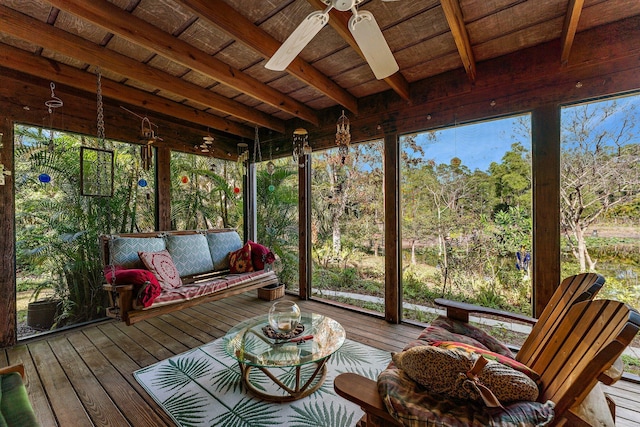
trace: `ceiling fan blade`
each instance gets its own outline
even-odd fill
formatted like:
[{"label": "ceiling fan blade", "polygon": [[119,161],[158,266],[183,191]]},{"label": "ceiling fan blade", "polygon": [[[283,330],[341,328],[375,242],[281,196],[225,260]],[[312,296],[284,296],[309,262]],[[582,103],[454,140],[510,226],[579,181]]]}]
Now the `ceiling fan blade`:
[{"label": "ceiling fan blade", "polygon": [[383,79],[393,74],[400,69],[372,13],[368,11],[358,11],[357,15],[355,14],[350,18],[348,26],[355,40],[377,79]]},{"label": "ceiling fan blade", "polygon": [[316,11],[308,15],[280,47],[265,65],[265,68],[276,71],[284,71],[290,63],[313,38],[327,23],[330,15],[326,12]]}]

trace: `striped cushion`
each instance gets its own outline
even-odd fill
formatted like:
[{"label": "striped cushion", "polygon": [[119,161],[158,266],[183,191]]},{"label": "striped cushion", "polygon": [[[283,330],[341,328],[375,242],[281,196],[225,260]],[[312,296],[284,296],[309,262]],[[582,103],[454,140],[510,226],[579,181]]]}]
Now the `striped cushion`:
[{"label": "striped cushion", "polygon": [[167,236],[166,241],[167,248],[181,277],[212,271],[213,265],[206,237],[202,234],[193,234],[189,235],[173,235]]}]

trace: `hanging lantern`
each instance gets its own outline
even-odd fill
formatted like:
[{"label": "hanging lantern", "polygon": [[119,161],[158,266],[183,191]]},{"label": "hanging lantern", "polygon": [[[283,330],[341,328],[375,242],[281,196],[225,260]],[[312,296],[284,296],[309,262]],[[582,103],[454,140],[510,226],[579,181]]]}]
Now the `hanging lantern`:
[{"label": "hanging lantern", "polygon": [[341,158],[341,163],[344,164],[347,156],[351,139],[350,130],[350,123],[343,110],[342,113],[337,122],[336,143],[338,145]]}]

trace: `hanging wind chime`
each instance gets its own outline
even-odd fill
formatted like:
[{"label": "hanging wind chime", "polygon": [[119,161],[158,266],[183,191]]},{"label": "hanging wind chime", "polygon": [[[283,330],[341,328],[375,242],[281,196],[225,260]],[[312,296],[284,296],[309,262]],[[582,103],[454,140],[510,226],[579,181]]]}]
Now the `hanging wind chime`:
[{"label": "hanging wind chime", "polygon": [[48,108],[49,118],[49,125],[50,135],[48,147],[48,151],[53,154],[55,147],[53,125],[54,111],[55,113],[56,109],[61,108],[64,104],[60,98],[55,95],[55,84],[52,82],[50,82],[51,95],[51,99],[47,100],[44,104]]},{"label": "hanging wind chime", "polygon": [[[55,84],[50,81],[51,98],[43,103],[47,108],[49,115],[49,133],[50,131],[49,140],[47,146],[47,150],[49,154],[53,154],[55,150],[55,143],[53,125],[55,113],[57,109],[61,108],[64,104],[62,100],[55,94]],[[40,183],[47,184],[51,182],[51,177],[47,172],[43,172],[38,175],[38,180]]]},{"label": "hanging wind chime", "polygon": [[336,143],[339,148],[339,153],[341,157],[341,164],[345,165],[346,157],[348,156],[350,141],[351,143],[350,127],[350,123],[343,110],[342,113],[337,122]]},{"label": "hanging wind chime", "polygon": [[275,191],[275,187],[273,184],[273,173],[274,175],[276,169],[275,165],[272,160],[272,145],[270,142],[269,147],[269,160],[266,166],[267,173],[269,176],[270,181],[270,185],[268,186],[268,190],[269,192],[273,192]]}]

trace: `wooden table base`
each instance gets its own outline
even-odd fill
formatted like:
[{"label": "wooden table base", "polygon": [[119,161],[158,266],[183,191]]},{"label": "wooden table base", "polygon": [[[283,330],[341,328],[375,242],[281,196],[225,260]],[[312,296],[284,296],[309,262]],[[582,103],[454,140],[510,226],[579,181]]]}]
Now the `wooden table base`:
[{"label": "wooden table base", "polygon": [[278,378],[265,367],[255,367],[260,370],[267,376],[282,390],[287,394],[281,395],[277,395],[269,394],[257,389],[251,382],[249,378],[250,373],[254,366],[246,365],[239,362],[239,365],[242,376],[242,382],[251,393],[264,400],[275,402],[289,402],[303,398],[315,392],[324,383],[327,373],[327,368],[326,363],[329,357],[316,362],[316,368],[311,376],[305,383],[301,385],[301,366],[296,367],[296,374],[295,387],[291,388],[282,383]]}]

